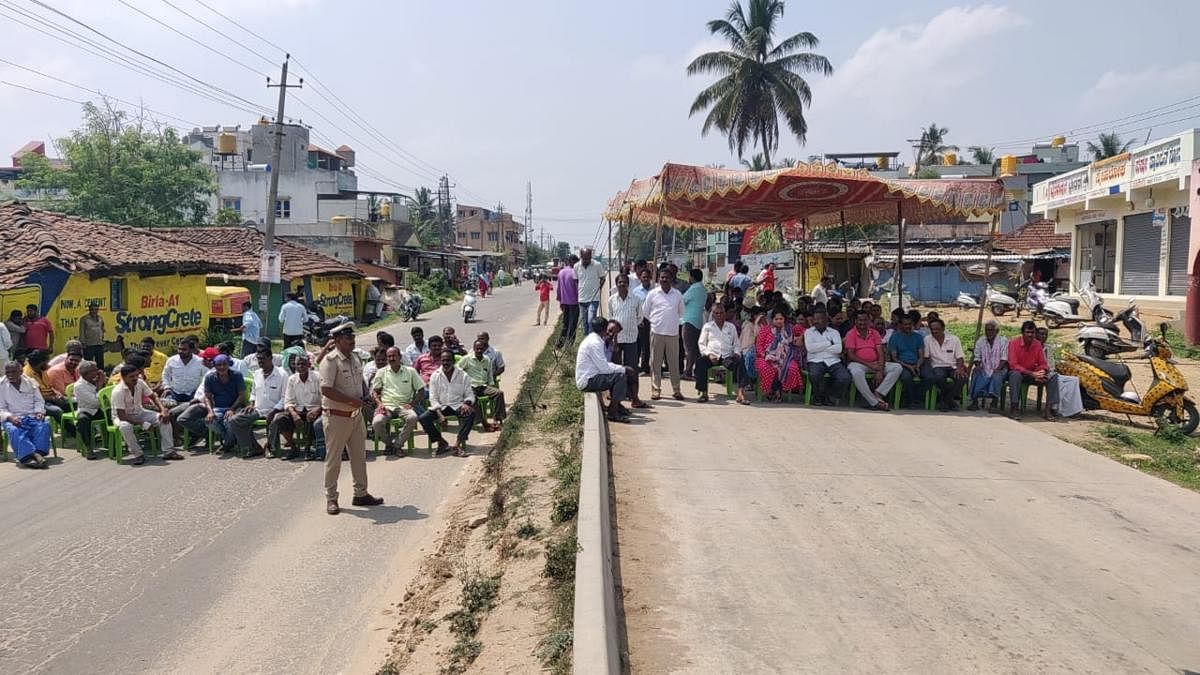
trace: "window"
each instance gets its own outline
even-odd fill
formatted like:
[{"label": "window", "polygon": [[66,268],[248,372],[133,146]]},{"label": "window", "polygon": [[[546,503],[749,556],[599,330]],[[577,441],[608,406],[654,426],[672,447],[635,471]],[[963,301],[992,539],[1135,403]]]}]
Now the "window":
[{"label": "window", "polygon": [[476,231],[474,231],[470,233],[470,235],[472,240],[479,240],[480,238],[480,232]]},{"label": "window", "polygon": [[494,242],[498,240],[498,233],[494,232],[488,232],[488,240],[492,242]]},{"label": "window", "polygon": [[108,309],[114,312],[124,311],[128,309],[126,300],[127,296],[126,290],[126,279],[119,277],[110,278],[110,295]]},{"label": "window", "polygon": [[221,200],[221,208],[234,211],[241,215],[241,197],[223,197]]},{"label": "window", "polygon": [[290,198],[282,198],[275,201],[275,214],[276,218],[283,218],[285,219],[290,218],[291,212]]}]

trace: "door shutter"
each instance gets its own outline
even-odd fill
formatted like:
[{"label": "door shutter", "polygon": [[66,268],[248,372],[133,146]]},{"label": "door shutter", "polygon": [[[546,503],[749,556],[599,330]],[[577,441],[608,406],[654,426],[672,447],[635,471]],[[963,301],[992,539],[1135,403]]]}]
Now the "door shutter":
[{"label": "door shutter", "polygon": [[1190,240],[1190,217],[1174,217],[1171,222],[1169,262],[1168,295],[1186,295],[1187,289],[1188,267],[1188,255]]},{"label": "door shutter", "polygon": [[1152,225],[1152,213],[1145,213],[1125,217],[1124,224],[1121,283],[1120,293],[1131,295],[1159,295],[1159,267],[1161,247],[1161,229]]}]

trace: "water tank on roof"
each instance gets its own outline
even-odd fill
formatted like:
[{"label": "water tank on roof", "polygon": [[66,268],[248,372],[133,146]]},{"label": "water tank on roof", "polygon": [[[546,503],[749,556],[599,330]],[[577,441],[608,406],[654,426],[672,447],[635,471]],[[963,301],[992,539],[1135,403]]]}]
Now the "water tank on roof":
[{"label": "water tank on roof", "polygon": [[331,224],[339,225],[343,225],[349,223],[351,219],[350,216],[340,215],[338,216],[333,216],[330,220]]},{"label": "water tank on roof", "polygon": [[233,155],[237,154],[237,142],[236,135],[232,133],[222,133],[217,136],[216,151],[217,155]]},{"label": "water tank on roof", "polygon": [[943,157],[943,165],[948,166],[953,166],[957,164],[958,160],[957,155],[951,151],[950,153],[946,153]]},{"label": "water tank on roof", "polygon": [[1064,145],[1066,140],[1063,135],[1058,135],[1053,138],[1051,142],[1051,147],[1060,147]]},{"label": "water tank on roof", "polygon": [[1017,158],[1013,155],[1005,155],[1000,158],[1000,165],[999,165],[1001,177],[1014,176],[1017,172]]}]

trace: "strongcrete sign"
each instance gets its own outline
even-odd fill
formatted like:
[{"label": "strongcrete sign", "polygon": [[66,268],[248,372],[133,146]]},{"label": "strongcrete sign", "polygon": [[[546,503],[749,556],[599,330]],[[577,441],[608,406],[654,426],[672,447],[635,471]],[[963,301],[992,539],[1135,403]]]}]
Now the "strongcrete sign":
[{"label": "strongcrete sign", "polygon": [[106,327],[105,340],[112,340],[121,335],[128,347],[146,337],[152,337],[159,346],[169,348],[179,337],[200,333],[207,325],[210,306],[204,277],[171,275],[144,279],[135,276],[106,278],[91,280],[85,275],[72,275],[53,304],[50,317],[55,326],[55,347],[60,350],[65,347],[65,341],[79,336],[79,319],[86,313],[89,302],[98,302]]},{"label": "strongcrete sign", "polygon": [[308,282],[308,296],[319,306],[323,308],[327,317],[342,315],[350,317],[354,316],[355,310],[354,279],[347,277],[309,277]]}]

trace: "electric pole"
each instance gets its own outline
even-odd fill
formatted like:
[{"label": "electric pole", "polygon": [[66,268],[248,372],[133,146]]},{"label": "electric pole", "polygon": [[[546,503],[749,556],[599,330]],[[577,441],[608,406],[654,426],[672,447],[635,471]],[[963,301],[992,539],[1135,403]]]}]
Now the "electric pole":
[{"label": "electric pole", "polygon": [[272,286],[279,282],[278,275],[283,263],[277,259],[274,240],[280,165],[284,132],[284,121],[286,94],[288,88],[301,88],[303,84],[302,77],[297,85],[289,85],[287,81],[290,54],[286,54],[282,65],[280,83],[272,84],[268,76],[267,81],[268,88],[279,88],[279,96],[272,152],[266,214],[266,226],[262,256],[261,258],[259,308],[264,314],[268,326],[270,325],[268,309]]},{"label": "electric pole", "polygon": [[448,177],[444,175],[439,179],[438,194],[437,192],[438,211],[440,246],[444,252],[446,248],[446,239],[448,235],[453,236],[450,231],[451,220],[450,197],[450,185]]},{"label": "electric pole", "polygon": [[532,235],[532,191],[531,182],[527,182],[527,195],[525,217],[525,263],[527,267],[529,263],[529,255],[530,239]]}]

